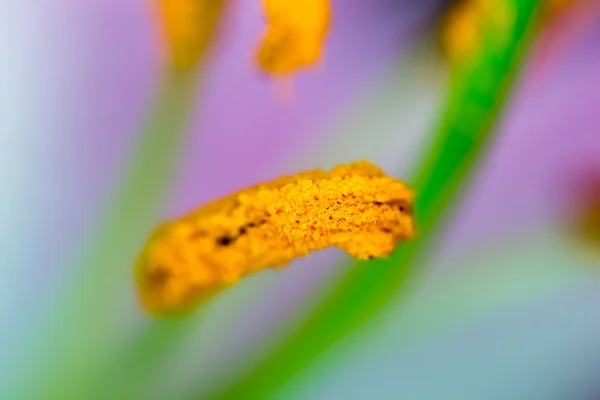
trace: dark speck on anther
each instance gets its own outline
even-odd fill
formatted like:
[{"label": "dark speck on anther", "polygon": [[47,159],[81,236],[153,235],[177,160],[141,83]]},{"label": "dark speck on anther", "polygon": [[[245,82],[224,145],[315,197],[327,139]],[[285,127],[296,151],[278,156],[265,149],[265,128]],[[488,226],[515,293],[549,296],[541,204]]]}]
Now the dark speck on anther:
[{"label": "dark speck on anther", "polygon": [[217,238],[217,244],[221,246],[228,246],[231,244],[235,241],[235,238],[228,236],[222,236]]},{"label": "dark speck on anther", "polygon": [[402,204],[399,206],[399,210],[404,213],[411,215],[413,214],[413,206],[410,204]]},{"label": "dark speck on anther", "polygon": [[153,286],[160,286],[166,282],[170,278],[170,273],[168,269],[162,266],[158,266],[150,271],[148,275],[148,283]]},{"label": "dark speck on anther", "polygon": [[405,201],[396,201],[398,202],[394,202],[400,212],[405,213],[411,215],[413,214],[413,206]]}]

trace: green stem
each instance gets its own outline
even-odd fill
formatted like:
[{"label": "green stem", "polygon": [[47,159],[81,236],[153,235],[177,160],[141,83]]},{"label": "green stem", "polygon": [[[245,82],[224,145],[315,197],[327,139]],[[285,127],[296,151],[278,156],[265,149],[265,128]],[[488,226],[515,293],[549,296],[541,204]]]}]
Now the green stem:
[{"label": "green stem", "polygon": [[[535,23],[539,1],[506,0],[505,6],[513,8],[516,20],[508,21],[509,25],[502,27],[502,43],[493,43],[498,32],[489,27],[483,34],[484,45],[480,53],[467,64],[453,71],[447,107],[437,130],[435,143],[423,162],[415,181],[418,195],[416,207],[421,239],[402,245],[389,259],[357,263],[305,324],[286,341],[271,357],[233,386],[210,398],[229,399],[265,399],[271,397],[320,354],[342,338],[349,332],[362,326],[381,310],[400,290],[404,296],[416,276],[418,264],[414,262],[431,247],[434,231],[440,228],[452,203],[466,187],[465,182],[472,178],[473,168],[481,158],[492,136],[492,129],[499,116],[513,83],[519,66],[530,41]],[[195,397],[205,399],[204,394]]]},{"label": "green stem", "polygon": [[186,319],[162,320],[154,320],[117,349],[118,357],[107,364],[105,368],[99,368],[99,374],[94,376],[93,382],[85,386],[85,393],[78,398],[105,400],[121,398],[128,399],[134,399],[143,397],[144,390],[160,369],[161,365],[170,361],[169,356],[176,356],[177,350],[181,350],[186,340],[193,331],[193,327],[198,321],[194,318],[184,318]]},{"label": "green stem", "polygon": [[67,285],[60,301],[66,302],[63,313],[59,317],[53,316],[54,335],[46,341],[52,345],[51,355],[57,354],[58,359],[47,360],[53,373],[46,377],[50,382],[36,382],[35,389],[39,395],[32,398],[64,398],[80,391],[93,373],[90,371],[109,356],[105,350],[115,337],[114,329],[123,309],[122,305],[132,280],[132,263],[143,239],[156,219],[167,193],[185,135],[195,93],[195,73],[182,74],[173,72],[166,75],[148,119],[140,134],[139,146],[111,206],[107,211],[89,249],[78,263],[78,269]]}]

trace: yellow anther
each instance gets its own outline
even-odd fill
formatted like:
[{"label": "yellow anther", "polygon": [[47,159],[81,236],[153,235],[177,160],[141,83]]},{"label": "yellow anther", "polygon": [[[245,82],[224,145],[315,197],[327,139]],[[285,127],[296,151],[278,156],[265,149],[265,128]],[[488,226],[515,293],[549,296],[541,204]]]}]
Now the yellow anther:
[{"label": "yellow anther", "polygon": [[379,168],[367,162],[359,162],[336,167],[330,172],[316,170],[285,177],[237,192],[223,199],[211,203],[179,219],[167,223],[158,228],[148,242],[136,266],[137,278],[142,300],[151,313],[162,314],[185,311],[246,275],[268,268],[285,266],[294,258],[304,256],[313,251],[333,246],[343,249],[356,258],[365,259],[388,256],[398,243],[416,235],[412,210],[413,193],[403,182],[388,176]]}]

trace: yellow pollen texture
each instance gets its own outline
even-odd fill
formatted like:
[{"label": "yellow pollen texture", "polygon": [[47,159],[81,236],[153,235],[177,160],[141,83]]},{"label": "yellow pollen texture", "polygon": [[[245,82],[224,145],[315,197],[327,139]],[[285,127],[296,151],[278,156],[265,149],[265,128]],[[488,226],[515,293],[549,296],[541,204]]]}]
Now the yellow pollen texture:
[{"label": "yellow pollen texture", "polygon": [[143,303],[150,312],[157,315],[177,313],[188,310],[244,276],[266,268],[283,267],[295,258],[308,255],[312,251],[334,246],[343,249],[358,259],[369,259],[388,256],[400,242],[415,236],[415,225],[413,215],[413,194],[406,184],[385,174],[382,170],[367,161],[338,166],[329,172],[316,170],[285,177],[237,192],[223,199],[211,203],[179,219],[165,223],[152,234],[136,265],[137,282]]},{"label": "yellow pollen texture", "polygon": [[329,0],[263,0],[263,4],[267,23],[267,30],[257,51],[256,58],[258,65],[264,72],[274,75],[283,75],[291,73],[301,68],[315,64],[321,57],[323,44],[330,25],[331,15]]}]

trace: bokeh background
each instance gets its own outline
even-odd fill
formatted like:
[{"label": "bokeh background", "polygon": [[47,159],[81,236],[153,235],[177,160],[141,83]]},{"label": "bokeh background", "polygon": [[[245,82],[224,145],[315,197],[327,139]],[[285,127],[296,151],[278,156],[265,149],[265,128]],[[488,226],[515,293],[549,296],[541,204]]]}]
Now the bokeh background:
[{"label": "bokeh background", "polygon": [[[166,399],[209,398],[257,367],[321,303],[327,282],[350,267],[348,256],[333,248],[297,260],[284,270],[267,271],[244,280],[192,315],[179,321],[155,321],[138,304],[132,274],[133,259],[153,224],[181,214],[239,188],[286,174],[367,158],[397,178],[410,180],[418,162],[427,157],[437,121],[446,108],[450,73],[446,56],[439,46],[440,22],[450,1],[332,0],[334,19],[321,64],[295,74],[293,99],[283,102],[274,93],[273,80],[258,71],[251,58],[264,25],[260,0],[231,1],[198,78],[164,96],[167,53],[161,43],[155,4],[150,1],[50,0],[11,2],[0,26],[2,45],[0,124],[2,193],[0,243],[0,399]],[[600,275],[599,213],[592,210],[600,199],[600,2],[580,0],[561,10],[551,21],[536,29],[504,109],[494,121],[492,139],[467,174],[469,181],[458,193],[447,224],[417,267],[423,275],[408,297],[399,295],[361,329],[352,330],[268,394],[249,391],[239,398],[324,399],[592,399],[600,397]],[[152,155],[140,176],[127,177],[146,147]],[[144,135],[182,136],[172,144],[144,144]],[[128,207],[116,212],[120,200],[129,189]],[[178,108],[190,107],[177,122]],[[103,239],[104,231],[119,232]]]}]

